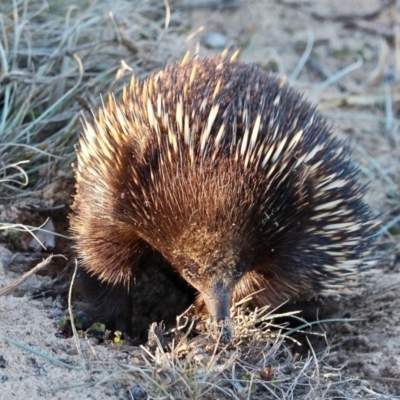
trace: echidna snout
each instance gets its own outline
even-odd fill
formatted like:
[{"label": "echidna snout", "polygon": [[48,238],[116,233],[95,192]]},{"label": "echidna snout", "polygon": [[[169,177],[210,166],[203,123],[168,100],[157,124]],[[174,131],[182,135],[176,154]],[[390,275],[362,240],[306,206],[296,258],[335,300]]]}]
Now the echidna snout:
[{"label": "echidna snout", "polygon": [[227,343],[232,339],[233,329],[230,319],[230,308],[232,293],[232,288],[227,287],[219,280],[214,282],[209,291],[201,293],[203,299],[212,320],[211,322],[213,330],[214,336],[220,337],[220,341],[223,343]]}]

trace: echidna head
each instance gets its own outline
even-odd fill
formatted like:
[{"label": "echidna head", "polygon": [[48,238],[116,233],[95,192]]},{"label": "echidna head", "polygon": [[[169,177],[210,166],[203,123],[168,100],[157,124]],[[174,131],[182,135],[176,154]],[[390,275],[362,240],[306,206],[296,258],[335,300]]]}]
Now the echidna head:
[{"label": "echidna head", "polygon": [[205,303],[213,323],[217,328],[217,333],[221,335],[221,342],[227,342],[231,339],[232,332],[230,321],[230,307],[232,294],[235,286],[249,269],[249,264],[244,255],[240,243],[235,240],[235,229],[221,237],[221,232],[210,232],[205,229],[197,229],[185,234],[186,240],[174,249],[173,263],[185,280],[198,290]]},{"label": "echidna head", "polygon": [[[178,247],[172,259],[174,265],[185,280],[198,290],[206,306],[212,321],[212,328],[215,328],[217,336],[221,335],[220,342],[229,342],[232,335],[232,330],[230,322],[230,307],[232,295],[235,286],[246,272],[248,268],[248,264],[244,259],[240,257],[240,248],[234,245],[226,243],[222,243],[217,239],[215,234],[208,232],[198,232],[195,236],[189,234],[186,239],[192,241],[191,246],[186,246]],[[197,243],[193,242],[197,239]]]}]

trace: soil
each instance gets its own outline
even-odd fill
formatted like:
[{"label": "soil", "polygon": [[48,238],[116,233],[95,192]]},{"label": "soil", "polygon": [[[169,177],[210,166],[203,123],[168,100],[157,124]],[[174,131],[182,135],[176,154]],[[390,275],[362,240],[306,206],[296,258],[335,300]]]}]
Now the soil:
[{"label": "soil", "polygon": [[[181,15],[190,30],[178,38],[172,37],[183,50],[190,49],[195,52],[199,42],[202,55],[218,53],[223,49],[208,48],[202,44],[206,35],[213,32],[221,34],[228,46],[243,48],[240,59],[261,65],[264,69],[287,75],[293,86],[304,92],[337,128],[339,135],[349,140],[362,170],[362,180],[369,183],[366,199],[384,224],[398,216],[398,185],[400,181],[400,167],[399,96],[399,87],[395,80],[400,74],[396,60],[400,55],[394,51],[394,38],[384,39],[382,32],[390,31],[393,21],[400,21],[394,10],[381,0],[305,0],[301,2],[289,0],[247,0],[233,10],[187,9],[189,1],[171,2],[171,7],[181,7]],[[391,230],[380,238],[378,244],[376,273],[365,280],[363,294],[341,301],[343,305],[337,317],[348,318],[349,322],[322,324],[332,345],[328,363],[344,370],[348,376],[365,380],[372,393],[363,398],[400,398],[400,268],[398,231]],[[76,365],[80,359],[73,340],[57,337],[57,323],[65,313],[65,306],[60,297],[42,297],[32,301],[32,294],[43,289],[66,264],[57,267],[52,277],[34,274],[14,294],[0,297],[0,334],[45,353]],[[93,387],[78,387],[72,390],[60,390],[86,381],[81,373],[63,368],[0,340],[0,398],[36,399],[101,398],[127,398],[126,390],[117,385],[104,385]],[[37,214],[27,211],[26,204],[16,202],[6,206],[0,205],[1,221],[33,224],[43,223],[43,218],[37,219]],[[38,200],[50,207],[61,201],[67,205],[73,185],[60,188],[52,184],[39,195]],[[112,360],[117,361],[120,356],[114,349],[98,346],[94,350],[88,342],[83,349],[84,357],[104,362]],[[3,288],[21,274],[4,267],[9,251],[3,246],[0,269],[0,283]],[[322,86],[325,79],[358,62],[358,67],[327,87]],[[65,212],[55,216],[56,232],[66,234],[67,221]],[[298,76],[292,76],[307,46],[313,41],[312,50]],[[385,88],[392,88],[392,121],[388,118],[385,106]],[[23,250],[27,249],[28,237],[23,236],[20,244]],[[57,239],[57,250],[62,253],[65,242]],[[6,246],[14,252],[18,244],[9,242]],[[70,171],[63,177],[72,180]],[[99,372],[96,382],[103,377]]]}]

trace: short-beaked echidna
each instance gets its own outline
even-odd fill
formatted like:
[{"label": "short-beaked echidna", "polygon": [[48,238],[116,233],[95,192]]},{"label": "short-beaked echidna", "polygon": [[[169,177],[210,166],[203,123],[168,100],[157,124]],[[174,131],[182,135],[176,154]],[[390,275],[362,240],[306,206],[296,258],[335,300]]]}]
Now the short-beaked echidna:
[{"label": "short-beaked echidna", "polygon": [[[255,291],[254,306],[277,305],[288,300],[305,301],[317,295],[335,295],[352,286],[371,245],[373,221],[369,207],[363,202],[363,189],[357,181],[358,170],[350,160],[347,145],[333,136],[331,128],[312,106],[280,79],[254,66],[221,56],[204,58],[184,59],[137,83],[134,79],[118,101],[111,97],[92,123],[84,122],[84,133],[80,141],[76,171],[76,194],[71,217],[71,226],[82,265],[95,287],[95,303],[101,319],[120,329],[129,330],[129,290],[134,292],[138,265],[145,269],[147,260],[157,254],[172,272],[180,276],[197,290],[216,326],[229,326],[230,305]],[[223,340],[230,340],[231,330],[223,328]]]}]

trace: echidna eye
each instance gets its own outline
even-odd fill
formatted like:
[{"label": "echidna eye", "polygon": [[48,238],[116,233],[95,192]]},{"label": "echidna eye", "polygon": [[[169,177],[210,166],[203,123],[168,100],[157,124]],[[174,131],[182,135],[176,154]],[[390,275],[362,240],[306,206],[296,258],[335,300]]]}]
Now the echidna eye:
[{"label": "echidna eye", "polygon": [[240,274],[241,277],[248,269],[248,263],[244,261],[240,261],[236,266],[236,270],[238,274]]}]

